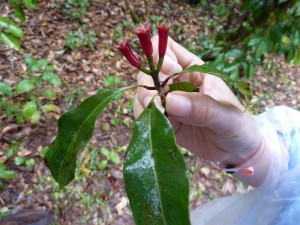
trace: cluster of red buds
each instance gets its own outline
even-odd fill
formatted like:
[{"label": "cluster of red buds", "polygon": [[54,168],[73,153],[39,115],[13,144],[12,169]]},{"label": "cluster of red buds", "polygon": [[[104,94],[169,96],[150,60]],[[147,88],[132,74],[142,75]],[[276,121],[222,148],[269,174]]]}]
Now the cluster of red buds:
[{"label": "cluster of red buds", "polygon": [[[153,71],[154,70],[152,58],[153,48],[151,40],[150,29],[150,25],[148,24],[140,24],[134,31],[138,38],[143,51],[148,60],[151,71]],[[140,62],[136,56],[134,54],[131,49],[129,45],[129,41],[127,39],[120,41],[118,45],[114,45],[126,58],[131,64],[133,66],[144,72],[148,71],[142,67]],[[157,27],[159,38],[158,50],[159,56],[159,61],[163,62],[162,61],[166,52],[167,45],[168,39],[168,34],[170,27],[170,25],[165,25],[167,24],[163,23],[159,25],[157,25]]]}]

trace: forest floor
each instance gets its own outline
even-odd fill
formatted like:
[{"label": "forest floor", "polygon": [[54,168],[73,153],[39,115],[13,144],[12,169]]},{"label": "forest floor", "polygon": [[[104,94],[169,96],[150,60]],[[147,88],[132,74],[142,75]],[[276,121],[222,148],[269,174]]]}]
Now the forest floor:
[{"label": "forest floor", "polygon": [[[122,163],[110,159],[106,168],[99,168],[99,163],[107,158],[100,149],[106,148],[122,161],[129,142],[134,121],[132,110],[134,91],[127,91],[119,101],[110,104],[101,117],[97,120],[95,132],[89,145],[78,158],[79,166],[74,181],[63,189],[59,189],[45,165],[42,156],[45,147],[50,145],[55,138],[56,132],[56,121],[62,113],[78,104],[84,97],[93,95],[105,86],[109,87],[134,84],[137,72],[112,46],[125,33],[133,38],[132,21],[126,1],[96,1],[91,4],[83,21],[89,28],[95,31],[96,41],[94,51],[84,46],[75,51],[65,48],[65,37],[70,30],[78,29],[78,25],[64,14],[62,7],[56,7],[55,0],[40,1],[38,9],[31,11],[26,11],[27,21],[21,24],[25,32],[22,41],[23,52],[13,51],[0,42],[0,80],[14,86],[27,70],[23,54],[28,54],[37,59],[47,59],[55,68],[55,73],[62,79],[62,86],[54,88],[58,96],[49,102],[56,105],[55,110],[41,116],[39,124],[32,124],[25,122],[18,124],[13,116],[7,117],[0,107],[0,162],[4,162],[8,169],[16,171],[17,176],[12,180],[3,180],[4,187],[0,191],[0,215],[19,215],[26,212],[27,218],[17,224],[23,224],[27,221],[40,220],[47,218],[55,224],[102,224],[125,225],[134,224],[123,184]],[[286,105],[300,110],[300,68],[286,63],[280,58],[274,60],[276,67],[272,72],[264,67],[258,68],[252,83],[254,95],[249,107],[252,112],[257,114],[269,109],[276,105]],[[166,17],[175,28],[170,35],[185,47],[204,30],[201,12],[197,7],[182,2],[168,0],[166,1],[127,1],[141,19],[154,23]],[[192,209],[218,197],[241,193],[251,189],[228,175],[214,171],[204,162],[195,156],[185,153],[185,159],[191,174],[190,208]],[[14,159],[17,155],[27,159],[34,159],[35,163],[32,168],[25,165],[16,165]],[[14,10],[5,3],[0,3],[0,14],[8,17]],[[12,158],[8,158],[6,153],[12,146],[13,140],[19,147]],[[18,102],[27,96],[19,95],[12,100]],[[41,102],[45,103],[45,99],[38,95]],[[137,46],[135,38],[132,43]],[[4,222],[0,220],[0,224],[9,224]],[[270,65],[267,59],[265,65]]]}]

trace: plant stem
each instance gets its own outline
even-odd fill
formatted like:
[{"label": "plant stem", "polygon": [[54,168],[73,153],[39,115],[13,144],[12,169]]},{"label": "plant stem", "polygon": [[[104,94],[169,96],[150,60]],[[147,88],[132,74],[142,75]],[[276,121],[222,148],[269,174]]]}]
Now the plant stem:
[{"label": "plant stem", "polygon": [[142,67],[139,67],[138,69],[146,74],[153,76],[152,75],[152,71]]},{"label": "plant stem", "polygon": [[148,64],[150,68],[151,71],[155,71],[155,65],[154,67],[153,57],[151,56],[149,57],[147,57]]},{"label": "plant stem", "polygon": [[159,58],[159,59],[156,71],[159,73],[162,67],[164,58]]},{"label": "plant stem", "polygon": [[156,71],[153,71],[151,75],[153,79],[156,90],[157,90],[161,100],[162,106],[165,107],[165,95],[163,90],[163,86],[162,88],[161,83],[159,79],[159,70],[154,70]]},{"label": "plant stem", "polygon": [[176,73],[166,78],[165,80],[161,82],[161,86],[164,87],[171,78],[173,78],[173,77],[178,75],[180,73]]}]

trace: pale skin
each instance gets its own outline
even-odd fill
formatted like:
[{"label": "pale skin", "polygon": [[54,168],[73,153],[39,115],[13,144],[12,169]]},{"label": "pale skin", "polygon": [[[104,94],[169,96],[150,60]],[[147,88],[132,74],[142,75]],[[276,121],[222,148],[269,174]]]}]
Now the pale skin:
[{"label": "pale skin", "polygon": [[[170,79],[170,82],[176,82],[187,81],[192,83],[200,89],[198,93],[183,92],[177,91],[167,94],[166,99],[166,109],[168,117],[174,128],[177,144],[188,149],[203,159],[214,162],[220,162],[220,165],[227,166],[225,165],[238,166],[248,164],[255,161],[254,167],[255,171],[254,175],[246,175],[236,172],[235,176],[250,185],[257,186],[262,183],[265,179],[270,162],[271,152],[260,130],[257,126],[252,115],[242,105],[224,82],[218,77],[207,74],[193,72],[180,75],[174,79]],[[204,63],[201,59],[194,55],[170,38],[169,37],[167,51],[160,76],[161,80],[165,79],[169,76],[191,66],[196,64],[200,65]],[[134,110],[135,118],[139,115],[147,105],[151,99],[157,92],[148,90],[144,88],[139,88],[135,99]],[[153,86],[153,82],[151,77],[139,71],[137,78],[138,84],[142,85]],[[158,54],[157,50],[158,42],[158,35],[152,38],[154,53],[153,52],[154,61],[158,62]],[[161,108],[160,103],[160,99],[156,96],[156,103]]]}]

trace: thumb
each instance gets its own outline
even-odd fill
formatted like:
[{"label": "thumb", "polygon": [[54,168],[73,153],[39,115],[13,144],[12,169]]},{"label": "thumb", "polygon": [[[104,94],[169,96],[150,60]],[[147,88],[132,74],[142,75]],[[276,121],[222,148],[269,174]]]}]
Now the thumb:
[{"label": "thumb", "polygon": [[200,93],[182,92],[176,91],[168,94],[166,98],[166,110],[170,118],[188,125],[206,127],[211,128],[214,132],[222,134],[230,132],[242,123],[242,112],[232,105],[227,103],[222,103],[217,101],[211,97],[207,95]]}]

